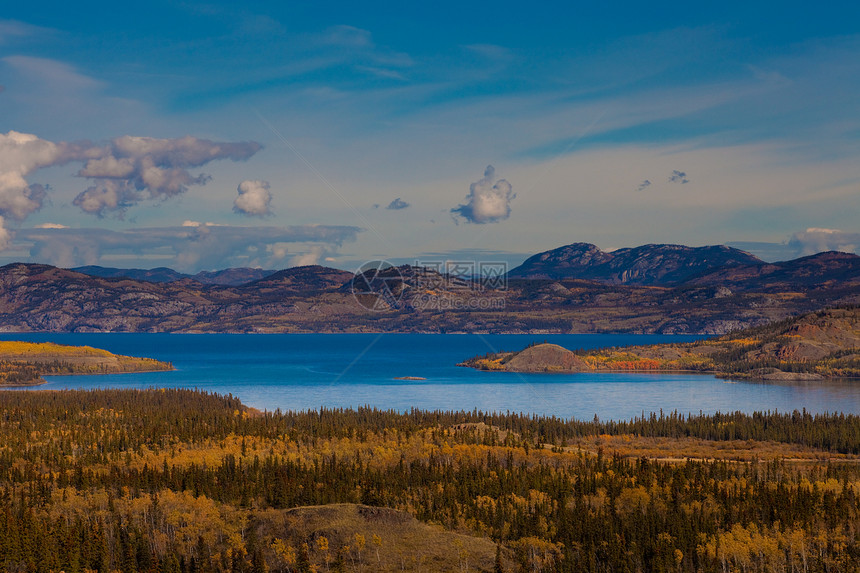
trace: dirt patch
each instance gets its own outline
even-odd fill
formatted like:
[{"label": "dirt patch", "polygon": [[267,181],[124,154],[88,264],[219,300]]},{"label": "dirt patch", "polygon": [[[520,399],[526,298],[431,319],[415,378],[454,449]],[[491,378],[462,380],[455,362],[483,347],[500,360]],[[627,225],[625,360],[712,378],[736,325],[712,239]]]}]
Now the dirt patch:
[{"label": "dirt patch", "polygon": [[[327,571],[340,550],[348,569],[379,572],[410,571],[432,571],[437,572],[472,571],[489,572],[493,570],[496,548],[495,543],[489,539],[463,533],[448,531],[439,526],[420,522],[408,513],[389,508],[352,504],[332,504],[328,505],[299,507],[287,510],[270,510],[262,513],[256,525],[258,538],[270,541],[280,539],[297,550],[307,543],[311,562],[320,571]],[[513,564],[506,558],[505,564],[508,571]]]}]

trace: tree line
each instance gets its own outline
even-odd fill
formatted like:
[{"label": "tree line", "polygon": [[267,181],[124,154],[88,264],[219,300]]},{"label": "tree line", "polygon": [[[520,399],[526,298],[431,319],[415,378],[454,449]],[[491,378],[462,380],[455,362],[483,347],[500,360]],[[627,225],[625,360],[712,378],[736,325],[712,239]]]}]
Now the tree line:
[{"label": "tree line", "polygon": [[770,441],[813,447],[825,452],[857,453],[860,446],[860,419],[851,415],[813,415],[808,412],[704,415],[652,414],[625,421],[575,421],[507,413],[326,409],[304,412],[257,412],[246,408],[234,397],[189,390],[0,392],[0,566],[9,571],[348,571],[369,570],[367,551],[397,551],[369,531],[360,534],[367,545],[329,533],[323,545],[318,534],[286,528],[281,512],[293,507],[349,503],[404,509],[422,521],[492,539],[499,547],[498,571],[853,571],[860,562],[860,467],[851,462],[791,463],[779,460],[740,463],[718,460],[668,463],[584,450],[577,439],[604,435]]}]

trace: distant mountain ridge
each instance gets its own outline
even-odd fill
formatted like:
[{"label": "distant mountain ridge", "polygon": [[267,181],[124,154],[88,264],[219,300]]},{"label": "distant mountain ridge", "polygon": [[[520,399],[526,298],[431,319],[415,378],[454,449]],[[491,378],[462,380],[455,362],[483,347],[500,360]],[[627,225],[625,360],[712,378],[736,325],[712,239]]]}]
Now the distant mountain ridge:
[{"label": "distant mountain ridge", "polygon": [[664,244],[652,244],[606,252],[589,243],[575,243],[534,255],[508,273],[508,278],[553,279],[581,279],[610,284],[631,284],[647,286],[681,284],[697,276],[719,269],[764,265],[764,261],[744,251],[722,245],[698,247]]},{"label": "distant mountain ridge", "polygon": [[38,264],[15,263],[0,267],[0,331],[81,332],[397,332],[564,333],[615,332],[682,334],[721,334],[832,306],[860,304],[860,256],[832,251],[781,263],[765,263],[744,252],[726,247],[686,247],[675,245],[649,245],[607,253],[590,244],[578,243],[536,255],[511,272],[507,283],[450,277],[422,267],[391,267],[366,276],[316,265],[291,268],[274,272],[255,269],[230,269],[189,276],[165,268],[129,270],[83,267],[90,274]]},{"label": "distant mountain ridge", "polygon": [[90,265],[68,269],[94,277],[109,278],[124,278],[159,283],[166,283],[186,279],[190,279],[206,285],[218,285],[239,286],[268,276],[278,271],[253,268],[231,268],[214,271],[201,271],[193,275],[181,273],[166,267],[159,267],[151,269],[125,269]]},{"label": "distant mountain ridge", "polygon": [[687,284],[696,285],[721,285],[736,291],[746,291],[751,290],[771,292],[778,291],[802,290],[811,287],[821,288],[828,284],[851,285],[860,285],[860,256],[850,253],[830,251],[787,261],[754,265],[742,265],[724,268],[691,279]]}]

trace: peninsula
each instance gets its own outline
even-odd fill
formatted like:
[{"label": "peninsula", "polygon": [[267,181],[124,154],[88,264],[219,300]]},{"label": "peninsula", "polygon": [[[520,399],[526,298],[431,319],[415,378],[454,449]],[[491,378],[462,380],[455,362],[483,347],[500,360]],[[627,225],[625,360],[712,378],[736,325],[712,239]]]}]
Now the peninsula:
[{"label": "peninsula", "polygon": [[460,365],[488,371],[533,372],[704,372],[727,378],[769,380],[818,380],[826,378],[860,378],[860,306],[822,310],[763,326],[740,330],[720,337],[689,343],[678,343],[572,351],[553,344],[537,344],[520,351],[493,353],[463,361]]},{"label": "peninsula", "polygon": [[148,358],[133,357],[114,354],[108,351],[87,346],[74,346],[49,343],[39,343],[15,341],[0,341],[0,387],[19,386],[30,386],[46,383],[42,376],[47,375],[103,374],[173,370],[173,364]]}]

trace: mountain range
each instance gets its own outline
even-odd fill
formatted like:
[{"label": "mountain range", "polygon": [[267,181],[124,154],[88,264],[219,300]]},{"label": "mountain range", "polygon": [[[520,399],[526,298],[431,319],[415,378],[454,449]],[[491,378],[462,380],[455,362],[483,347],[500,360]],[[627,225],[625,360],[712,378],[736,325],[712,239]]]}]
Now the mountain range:
[{"label": "mountain range", "polygon": [[91,276],[106,278],[126,278],[144,281],[162,283],[171,282],[184,279],[190,279],[203,284],[210,284],[236,286],[271,275],[278,271],[253,268],[231,268],[215,271],[201,271],[193,275],[181,273],[166,267],[159,267],[151,269],[124,269],[91,265],[74,268],[70,270]]},{"label": "mountain range", "polygon": [[296,267],[275,272],[252,269],[235,269],[187,276],[168,269],[126,271],[93,267],[62,269],[46,265],[16,263],[0,267],[0,331],[250,332],[535,332],[616,332],[720,334],[835,305],[860,303],[860,256],[832,251],[781,263],[766,263],[747,253],[724,246],[692,248],[675,245],[649,245],[605,253],[593,245],[578,243],[533,256],[499,280],[463,279],[412,266],[390,267],[356,276],[351,272],[319,266]]},{"label": "mountain range", "polygon": [[765,262],[744,251],[725,246],[690,247],[679,245],[666,245],[652,244],[606,252],[589,243],[575,243],[534,255],[508,273],[509,278],[554,279],[576,279],[593,280],[610,284],[663,285],[681,284],[699,275],[716,270],[761,265]]}]

